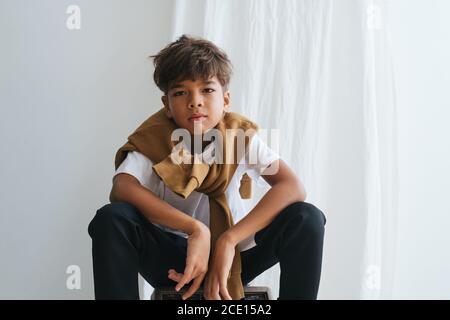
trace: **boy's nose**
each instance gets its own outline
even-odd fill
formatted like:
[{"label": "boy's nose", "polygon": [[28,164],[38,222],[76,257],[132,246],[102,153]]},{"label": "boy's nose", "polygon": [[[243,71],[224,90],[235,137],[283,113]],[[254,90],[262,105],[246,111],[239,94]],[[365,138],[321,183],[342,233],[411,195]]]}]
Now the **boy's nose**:
[{"label": "boy's nose", "polygon": [[189,106],[191,108],[198,107],[202,107],[203,105],[203,103],[201,102],[197,102],[195,103],[190,103]]},{"label": "boy's nose", "polygon": [[189,105],[191,109],[192,108],[196,106],[199,107],[203,106],[203,103],[201,94],[195,93],[194,92],[191,96]]}]

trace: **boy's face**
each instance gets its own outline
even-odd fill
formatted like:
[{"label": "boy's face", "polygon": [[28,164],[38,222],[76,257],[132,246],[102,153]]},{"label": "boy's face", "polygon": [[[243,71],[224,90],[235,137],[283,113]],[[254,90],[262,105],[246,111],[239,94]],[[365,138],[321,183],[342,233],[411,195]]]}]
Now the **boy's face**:
[{"label": "boy's face", "polygon": [[181,128],[187,129],[192,135],[197,134],[202,134],[215,127],[222,118],[224,110],[227,111],[229,107],[230,97],[229,91],[223,93],[221,85],[216,76],[204,81],[200,79],[195,81],[186,80],[176,83],[171,87],[166,95],[162,96],[162,99],[167,116],[173,119],[177,124]]}]

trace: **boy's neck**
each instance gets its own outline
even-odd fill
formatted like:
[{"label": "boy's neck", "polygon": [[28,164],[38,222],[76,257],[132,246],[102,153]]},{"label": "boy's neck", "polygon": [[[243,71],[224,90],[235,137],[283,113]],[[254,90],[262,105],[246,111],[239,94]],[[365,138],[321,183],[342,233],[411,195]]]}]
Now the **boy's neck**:
[{"label": "boy's neck", "polygon": [[[206,147],[207,146],[212,142],[210,141],[204,141],[203,139],[203,135],[192,135],[191,133],[191,153],[203,153]],[[201,147],[201,150],[196,150],[195,147],[196,140],[197,138],[199,142],[196,143],[198,144],[197,148]],[[202,143],[199,143],[200,142]]]}]

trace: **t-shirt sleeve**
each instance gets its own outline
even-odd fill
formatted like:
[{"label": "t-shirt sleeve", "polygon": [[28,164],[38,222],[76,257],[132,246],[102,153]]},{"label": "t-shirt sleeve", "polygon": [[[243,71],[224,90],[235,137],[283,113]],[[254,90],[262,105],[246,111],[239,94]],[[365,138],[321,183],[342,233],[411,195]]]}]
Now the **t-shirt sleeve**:
[{"label": "t-shirt sleeve", "polygon": [[255,134],[252,139],[249,148],[245,163],[246,168],[245,171],[252,179],[256,181],[259,186],[264,186],[268,184],[265,181],[261,176],[261,175],[267,167],[280,158],[279,154],[265,143],[258,134]]},{"label": "t-shirt sleeve", "polygon": [[126,157],[117,169],[114,174],[114,176],[120,173],[125,173],[129,174],[133,176],[144,186],[148,188],[150,187],[150,182],[153,171],[152,168],[153,163],[150,159],[141,153],[136,151],[129,151]]}]

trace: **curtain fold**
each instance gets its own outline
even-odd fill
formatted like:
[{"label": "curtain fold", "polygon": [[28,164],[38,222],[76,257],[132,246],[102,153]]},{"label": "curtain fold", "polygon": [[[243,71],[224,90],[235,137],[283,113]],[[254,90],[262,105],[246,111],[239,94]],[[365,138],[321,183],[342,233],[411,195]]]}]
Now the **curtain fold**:
[{"label": "curtain fold", "polygon": [[364,31],[362,40],[363,48],[363,112],[365,147],[364,151],[365,177],[365,199],[367,220],[365,241],[364,260],[362,264],[364,277],[361,288],[361,299],[387,299],[391,297],[395,263],[396,238],[398,205],[398,195],[397,114],[395,100],[395,89],[389,31],[388,8],[386,1],[374,0],[365,0],[359,2]]}]

